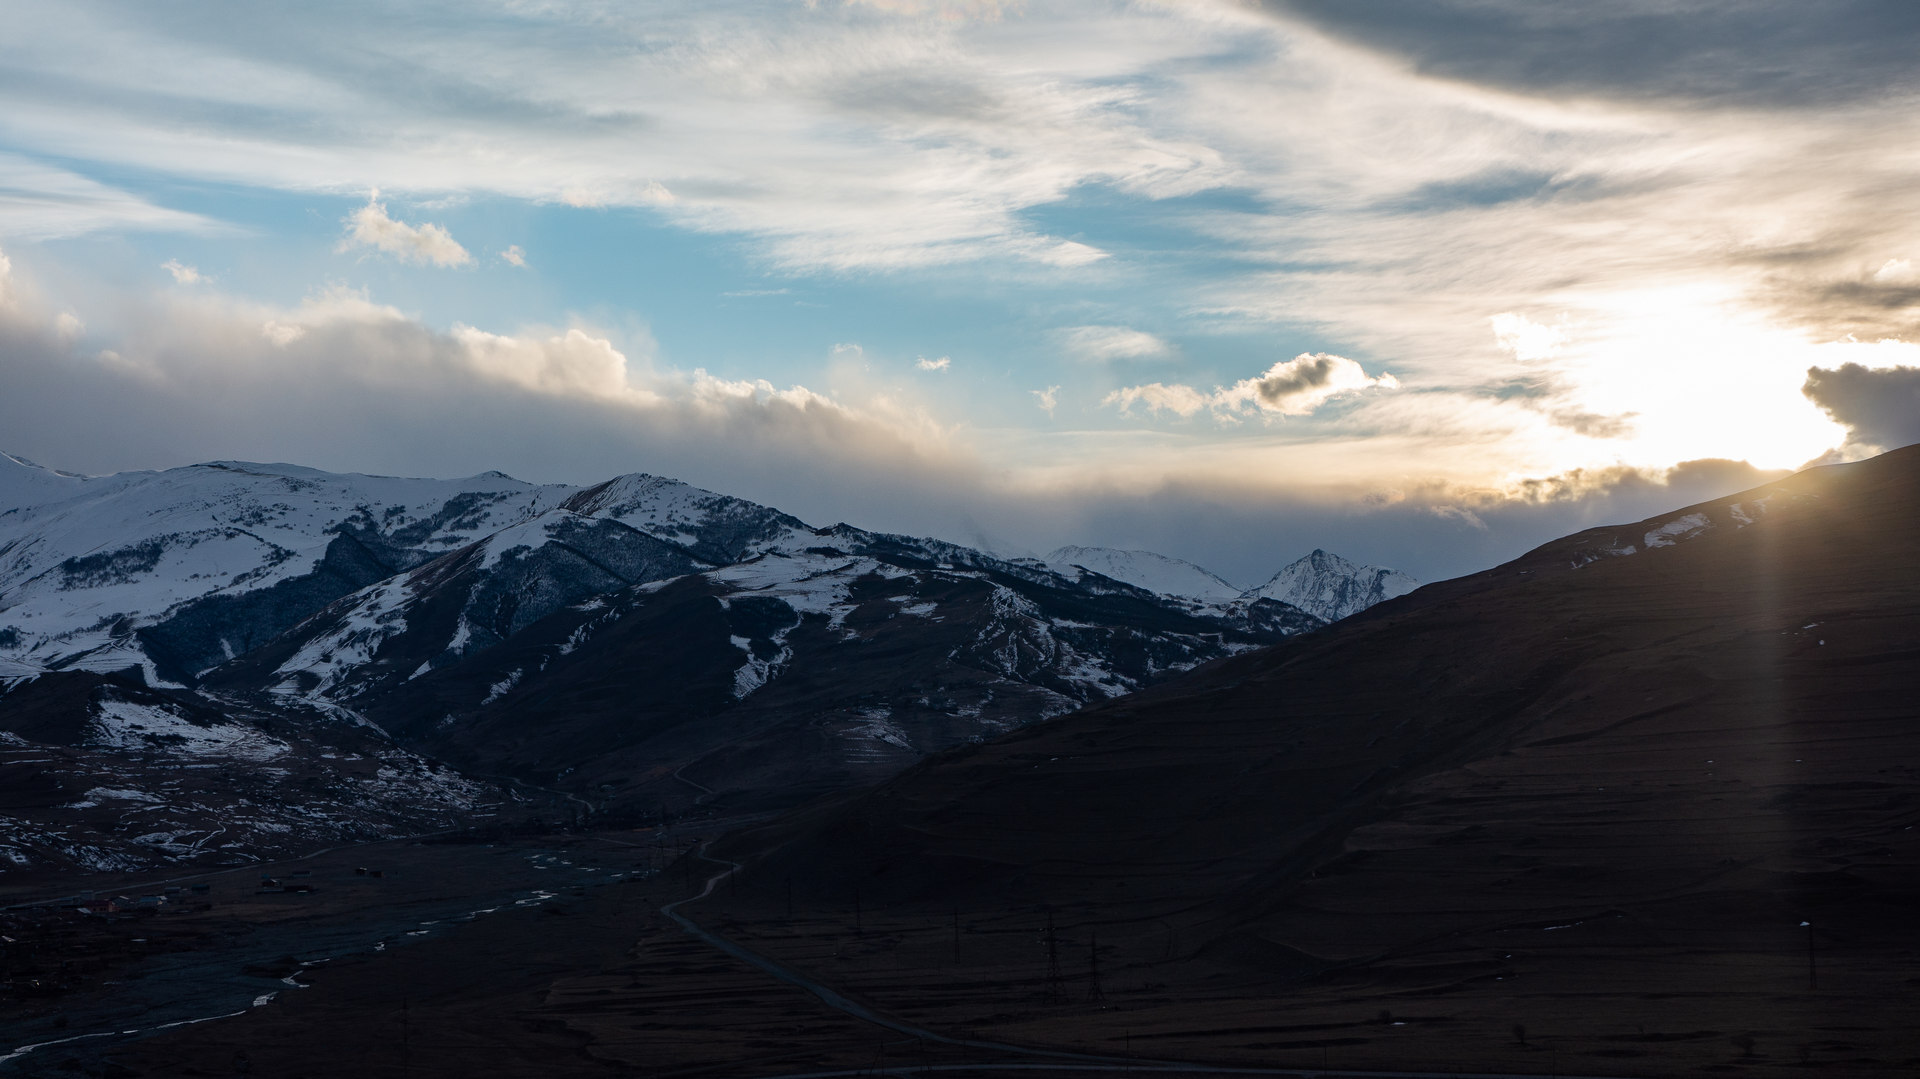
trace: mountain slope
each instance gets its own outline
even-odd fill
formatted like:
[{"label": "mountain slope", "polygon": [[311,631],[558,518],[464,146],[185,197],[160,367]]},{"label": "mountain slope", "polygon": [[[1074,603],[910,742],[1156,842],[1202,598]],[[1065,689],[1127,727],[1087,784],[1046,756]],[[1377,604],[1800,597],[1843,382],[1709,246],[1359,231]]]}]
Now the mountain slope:
[{"label": "mountain slope", "polygon": [[1066,572],[1078,567],[1161,594],[1210,601],[1229,601],[1239,598],[1243,591],[1214,574],[1192,563],[1151,552],[1099,547],[1065,546],[1050,552],[1045,560],[1050,567]]},{"label": "mountain slope", "polygon": [[536,515],[572,495],[572,489],[528,484],[494,473],[451,482],[333,474],[295,466],[219,462],[154,473],[124,473],[101,477],[64,477],[8,457],[0,462],[0,490],[39,489],[41,496],[0,509],[0,653],[40,667],[104,670],[146,666],[150,679],[191,680],[199,671],[253,648],[338,597]]},{"label": "mountain slope", "polygon": [[123,674],[66,671],[0,680],[0,872],[129,871],[158,865],[205,866],[236,865],[276,855],[472,824],[513,798],[491,784],[473,781],[404,749],[370,728],[279,711],[264,712],[178,690],[156,689]]},{"label": "mountain slope", "polygon": [[[1484,574],[1429,586],[1313,634],[992,742],[939,755],[873,791],[842,797],[723,845],[761,883],[788,880],[808,909],[844,911],[856,889],[872,926],[940,925],[957,906],[977,954],[967,984],[841,973],[780,939],[772,902],[730,908],[738,933],[886,1009],[910,994],[918,1020],[1055,1045],[1143,1034],[1169,1056],[1320,1064],[1313,1031],[1340,1031],[1343,1063],[1352,1067],[1500,1061],[1499,1070],[1539,1070],[1530,1038],[1549,1031],[1561,1066],[1597,1073],[1624,1053],[1663,1073],[1763,1056],[1896,1075],[1920,1055],[1905,1009],[1920,932],[1909,915],[1920,890],[1920,739],[1912,688],[1920,682],[1920,568],[1911,551],[1920,518],[1920,447],[1851,465],[1815,469],[1742,495],[1556,541]],[[1101,971],[1126,1008],[1108,1014],[1052,990],[1033,945],[1045,910],[1084,973],[1089,936],[1097,931]],[[1019,1013],[968,988],[994,980],[1027,987]],[[1825,966],[1808,993],[1808,921]]]},{"label": "mountain slope", "polygon": [[1320,626],[1315,618],[1273,601],[1200,611],[1118,582],[1073,580],[950,545],[841,528],[786,538],[791,545],[718,568],[694,563],[684,551],[606,520],[585,528],[571,510],[562,509],[340,600],[267,646],[209,673],[207,685],[268,707],[274,698],[363,717],[422,749],[484,771],[591,790],[599,797],[659,807],[725,796],[730,804],[789,804],[809,795],[883,777],[932,751],[1137,689],[1183,669]]}]

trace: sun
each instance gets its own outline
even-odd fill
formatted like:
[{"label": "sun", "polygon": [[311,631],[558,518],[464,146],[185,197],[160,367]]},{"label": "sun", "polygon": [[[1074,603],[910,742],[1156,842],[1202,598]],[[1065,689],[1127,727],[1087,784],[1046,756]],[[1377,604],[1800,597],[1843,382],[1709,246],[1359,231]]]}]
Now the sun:
[{"label": "sun", "polygon": [[1735,290],[1708,284],[1615,293],[1591,303],[1588,316],[1551,359],[1581,413],[1619,418],[1620,435],[1608,439],[1624,463],[1656,468],[1707,457],[1740,460],[1768,469],[1797,467],[1843,444],[1847,432],[1801,392],[1810,368],[1849,362],[1885,367],[1915,348],[1902,343],[1820,342],[1743,303]]}]

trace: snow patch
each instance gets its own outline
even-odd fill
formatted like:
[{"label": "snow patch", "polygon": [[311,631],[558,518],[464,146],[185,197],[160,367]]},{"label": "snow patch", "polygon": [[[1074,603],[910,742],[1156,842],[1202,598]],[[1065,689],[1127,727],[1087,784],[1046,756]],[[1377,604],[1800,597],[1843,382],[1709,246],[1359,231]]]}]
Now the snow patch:
[{"label": "snow patch", "polygon": [[144,804],[165,804],[165,799],[141,790],[129,788],[96,787],[87,791],[80,801],[70,804],[67,808],[94,808],[108,801],[130,802]]},{"label": "snow patch", "polygon": [[523,669],[516,668],[500,681],[492,684],[489,689],[489,693],[481,702],[482,707],[490,705],[504,696],[519,684],[523,676]]},{"label": "snow patch", "polygon": [[155,752],[181,756],[215,757],[265,761],[289,752],[288,744],[248,727],[235,724],[199,726],[176,714],[166,706],[141,704],[111,698],[95,703],[94,745],[141,752]]},{"label": "snow patch", "polygon": [[1647,549],[1672,546],[1678,542],[1695,536],[1711,527],[1711,522],[1705,514],[1697,512],[1679,517],[1645,533],[1643,541]]},{"label": "snow patch", "polygon": [[782,646],[781,653],[772,659],[762,659],[755,655],[750,638],[730,636],[730,642],[746,654],[747,660],[735,673],[733,696],[737,699],[744,699],[765,685],[777,672],[778,667],[792,654]]}]

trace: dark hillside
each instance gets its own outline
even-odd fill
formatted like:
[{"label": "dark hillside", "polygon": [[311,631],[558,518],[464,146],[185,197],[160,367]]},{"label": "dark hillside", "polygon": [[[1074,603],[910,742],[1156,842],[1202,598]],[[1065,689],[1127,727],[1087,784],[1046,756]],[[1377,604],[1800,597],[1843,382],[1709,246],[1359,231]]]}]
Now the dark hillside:
[{"label": "dark hillside", "polygon": [[[1738,496],[1553,542],[1490,572],[1432,586],[1321,631],[990,743],[940,754],[891,782],[737,838],[726,848],[764,888],[791,886],[814,907],[864,906],[910,920],[954,908],[1008,926],[1050,912],[1084,955],[1095,932],[1111,981],[1176,986],[1162,1017],[1170,1051],[1245,1054],[1267,1035],[1210,1034],[1179,986],[1259,1012],[1279,1005],[1414,1008],[1451,1016],[1438,1042],[1391,1030],[1401,1064],[1446,1059],[1453,1038],[1505,1039],[1525,1012],[1599,1056],[1644,1056],[1647,1031],[1708,1031],[1701,1059],[1745,1055],[1729,1039],[1755,1038],[1776,1062],[1861,1060],[1898,1067],[1920,1055],[1909,1011],[1920,971],[1920,603],[1920,448],[1816,470]],[[1094,1019],[1042,1012],[1027,1036],[1046,1039]],[[1029,946],[1004,961],[1045,977]],[[1811,921],[1818,991],[1808,991],[1808,928]]]}]

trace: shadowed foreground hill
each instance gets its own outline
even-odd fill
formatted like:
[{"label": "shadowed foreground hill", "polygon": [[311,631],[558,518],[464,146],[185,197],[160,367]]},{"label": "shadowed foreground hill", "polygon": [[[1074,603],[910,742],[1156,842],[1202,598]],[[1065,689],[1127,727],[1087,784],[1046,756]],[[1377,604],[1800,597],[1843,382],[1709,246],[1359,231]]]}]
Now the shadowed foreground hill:
[{"label": "shadowed foreground hill", "polygon": [[1006,979],[969,988],[852,966],[829,930],[782,943],[778,903],[740,909],[737,933],[886,1007],[1029,1041],[1143,1047],[1172,1056],[1319,1063],[1328,1046],[1349,1045],[1334,1063],[1529,1066],[1526,1052],[1557,1053],[1559,1068],[1620,1074],[1814,1065],[1903,1071],[1920,1059],[1911,1006],[1920,987],[1920,511],[1920,447],[1855,464],[1810,470],[1766,487],[1629,526],[1586,531],[1477,576],[1437,584],[1322,631],[991,743],[946,752],[877,789],[841,798],[723,844],[757,894],[792,892],[803,910],[840,912],[939,956],[952,911],[955,956],[970,953]]}]

